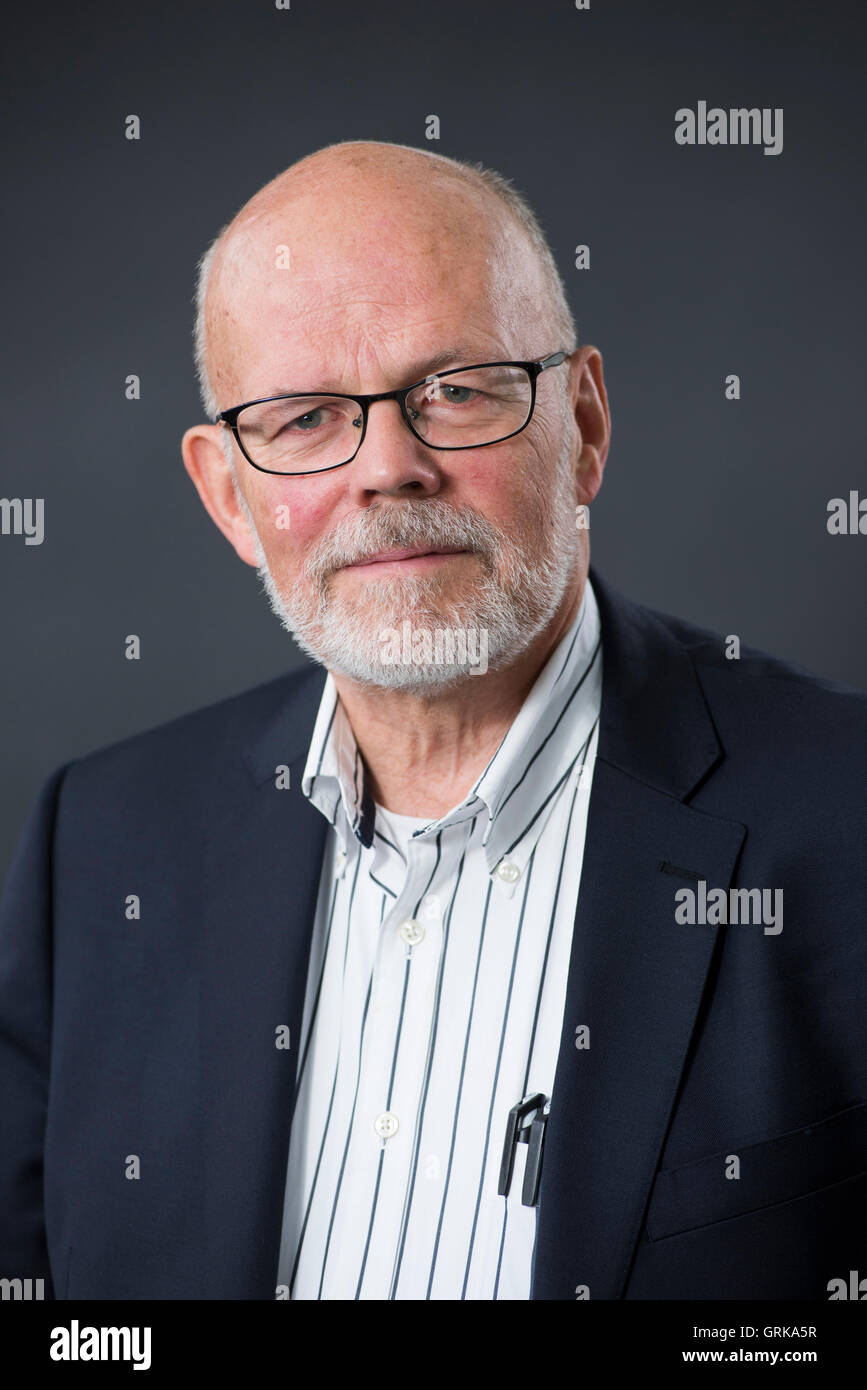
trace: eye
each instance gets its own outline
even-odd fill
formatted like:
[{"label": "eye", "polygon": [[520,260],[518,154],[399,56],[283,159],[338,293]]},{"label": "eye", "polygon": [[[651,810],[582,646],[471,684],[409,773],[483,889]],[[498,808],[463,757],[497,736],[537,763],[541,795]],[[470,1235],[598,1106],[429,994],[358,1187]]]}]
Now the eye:
[{"label": "eye", "polygon": [[425,386],[424,399],[425,403],[441,402],[458,405],[464,404],[474,396],[478,394],[475,390],[466,386],[436,379]]},{"label": "eye", "polygon": [[307,432],[320,426],[324,421],[325,412],[322,406],[306,412],[287,422],[286,428],[298,428],[300,432]]}]

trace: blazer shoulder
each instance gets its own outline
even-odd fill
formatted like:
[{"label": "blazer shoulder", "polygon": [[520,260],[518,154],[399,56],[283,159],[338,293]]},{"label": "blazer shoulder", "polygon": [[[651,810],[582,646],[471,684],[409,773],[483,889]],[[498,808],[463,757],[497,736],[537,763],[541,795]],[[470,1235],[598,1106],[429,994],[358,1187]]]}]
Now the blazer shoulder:
[{"label": "blazer shoulder", "polygon": [[[787,698],[826,703],[829,708],[839,707],[840,702],[851,704],[854,717],[867,717],[867,692],[845,683],[821,676],[795,663],[739,641],[733,643],[731,634],[725,634],[699,626],[664,612],[648,609],[653,618],[662,623],[688,652],[699,678],[703,683],[714,679],[717,674],[727,676],[733,684],[749,687],[767,684],[766,697],[771,701],[783,697],[782,692],[774,690],[773,683],[783,682],[788,687]],[[751,688],[750,695],[760,699],[760,691]]]},{"label": "blazer shoulder", "polygon": [[[591,568],[591,575],[603,619],[603,660],[610,644],[616,661],[647,663],[651,669],[656,663],[661,671],[665,663],[676,670],[685,655],[710,707],[716,702],[777,710],[784,716],[786,710],[814,710],[820,718],[840,718],[862,729],[867,718],[867,692],[850,685],[817,675],[800,665],[739,641],[734,643],[731,636],[624,597]],[[613,644],[605,641],[609,623]],[[683,680],[683,670],[676,678]]]},{"label": "blazer shoulder", "polygon": [[793,794],[811,785],[817,794],[845,796],[852,812],[863,825],[867,784],[867,693],[850,685],[817,675],[797,664],[741,643],[737,657],[728,636],[663,613],[650,610],[687,652],[719,739],[727,754],[746,757],[756,773],[777,787],[789,774],[793,781]]}]

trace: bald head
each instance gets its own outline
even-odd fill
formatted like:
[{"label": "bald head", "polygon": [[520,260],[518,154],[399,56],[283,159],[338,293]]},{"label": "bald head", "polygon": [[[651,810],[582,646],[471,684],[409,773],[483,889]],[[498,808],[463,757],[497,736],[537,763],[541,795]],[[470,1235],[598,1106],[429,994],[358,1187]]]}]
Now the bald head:
[{"label": "bald head", "polygon": [[[436,317],[442,305],[443,333],[454,337],[456,303],[462,308],[468,340],[502,345],[502,355],[531,356],[576,345],[575,328],[557,268],[535,216],[522,197],[498,174],[410,147],[374,142],[349,142],[327,147],[297,162],[254,195],[222,232],[201,261],[197,297],[196,358],[203,401],[208,416],[250,397],[317,387],[344,391],[371,389],[361,378],[375,358],[384,367],[409,351],[415,328],[427,344],[436,337]],[[442,350],[464,345],[443,340]]]}]

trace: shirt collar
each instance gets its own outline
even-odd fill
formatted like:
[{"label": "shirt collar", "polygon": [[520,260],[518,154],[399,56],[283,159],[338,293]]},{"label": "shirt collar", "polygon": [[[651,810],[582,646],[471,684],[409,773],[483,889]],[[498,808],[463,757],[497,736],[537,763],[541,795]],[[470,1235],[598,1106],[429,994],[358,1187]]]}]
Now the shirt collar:
[{"label": "shirt collar", "polygon": [[523,872],[565,782],[577,784],[586,760],[586,751],[600,715],[602,672],[600,624],[596,599],[588,578],[578,614],[540,672],[523,705],[473,790],[487,808],[488,825],[482,838],[490,871],[505,857]]},{"label": "shirt collar", "polygon": [[[596,598],[588,577],[578,614],[544,665],[501,744],[463,801],[421,833],[425,834],[482,814],[486,820],[483,842],[489,872],[506,856],[523,871],[564,782],[577,779],[583,765],[582,750],[586,750],[599,716],[602,680],[600,623]],[[368,849],[373,841],[375,808],[357,745],[330,672],[324,687],[302,779],[302,791],[335,827],[345,851],[351,833]]]},{"label": "shirt collar", "polygon": [[[346,849],[346,830],[354,834],[367,849],[372,843],[375,818],[375,809],[362,759],[343,707],[338,698],[333,678],[329,671],[322,695],[302,780],[302,791],[338,831],[343,849]],[[342,803],[343,816],[339,815]]]}]

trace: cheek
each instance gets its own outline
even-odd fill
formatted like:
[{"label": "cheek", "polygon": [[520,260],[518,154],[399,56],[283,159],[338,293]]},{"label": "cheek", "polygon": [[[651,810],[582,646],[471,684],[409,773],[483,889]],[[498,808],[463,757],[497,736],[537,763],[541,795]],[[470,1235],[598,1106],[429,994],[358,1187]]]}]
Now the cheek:
[{"label": "cheek", "polygon": [[329,488],[300,485],[298,480],[271,478],[266,486],[259,489],[254,513],[262,542],[270,562],[273,558],[283,567],[293,567],[310,545],[325,535],[333,524],[334,499]]},{"label": "cheek", "polygon": [[496,449],[491,449],[453,477],[455,504],[469,506],[501,529],[510,532],[529,529],[544,508],[544,486],[543,463],[532,450],[512,451],[498,458]]}]

